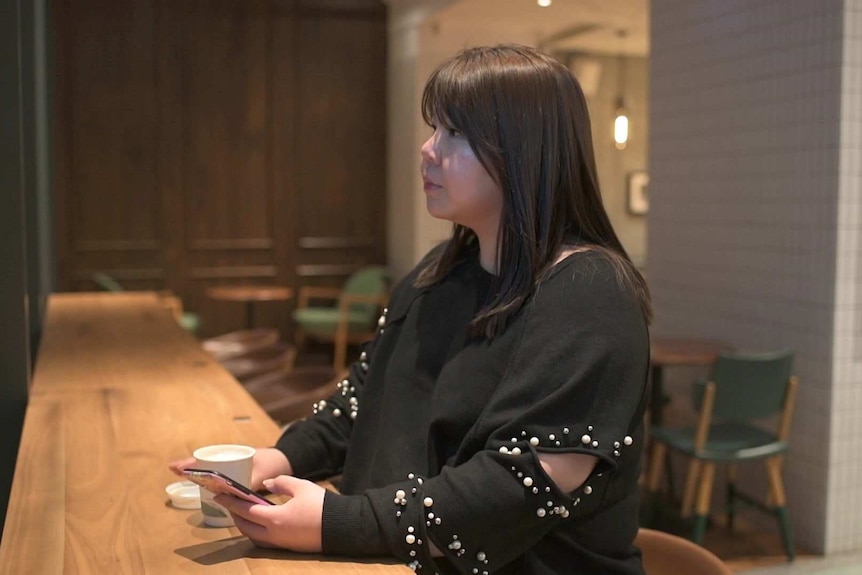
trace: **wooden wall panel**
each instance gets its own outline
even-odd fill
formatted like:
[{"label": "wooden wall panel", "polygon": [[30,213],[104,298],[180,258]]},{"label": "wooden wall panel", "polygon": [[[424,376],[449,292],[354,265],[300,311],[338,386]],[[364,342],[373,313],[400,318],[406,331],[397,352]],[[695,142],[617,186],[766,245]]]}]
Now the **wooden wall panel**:
[{"label": "wooden wall panel", "polygon": [[71,238],[63,246],[75,272],[73,278],[77,285],[91,285],[89,278],[92,272],[108,266],[115,267],[133,284],[142,279],[132,270],[137,267],[148,268],[150,279],[157,279],[163,245],[159,195],[159,173],[156,148],[159,137],[155,77],[157,64],[155,56],[156,9],[148,4],[136,4],[133,10],[109,0],[90,0],[85,3],[74,3],[74,17],[66,21],[61,45],[70,64],[64,83],[69,95],[63,102],[61,117],[65,129],[62,143],[67,154],[64,164],[66,179],[74,183],[73,192],[65,206]]},{"label": "wooden wall panel", "polygon": [[[242,306],[208,299],[207,286],[256,282],[297,287],[308,279],[337,284],[359,264],[385,262],[385,9],[379,0],[183,0],[59,0],[51,6],[57,23],[57,163],[59,284],[62,289],[93,289],[92,272],[107,271],[129,289],[171,289],[181,296],[186,307],[202,315],[204,337],[242,327]],[[281,328],[289,338],[291,305],[262,304],[256,322]]]},{"label": "wooden wall panel", "polygon": [[186,208],[186,228],[188,247],[193,250],[244,249],[244,246],[269,248],[272,244],[272,231],[267,216],[272,208],[267,186],[268,102],[268,68],[266,6],[261,0],[199,0],[184,14],[182,51],[184,55],[182,80],[184,129],[183,148],[183,186]]},{"label": "wooden wall panel", "polygon": [[[343,280],[343,275],[360,265],[380,260],[380,247],[384,242],[385,203],[379,176],[385,165],[385,137],[378,127],[385,126],[384,108],[379,103],[385,100],[385,82],[374,83],[372,89],[358,90],[353,89],[382,74],[380,62],[385,60],[385,22],[356,16],[342,11],[333,14],[322,11],[301,13],[299,24],[299,36],[303,57],[299,59],[298,107],[303,110],[297,129],[299,141],[311,143],[297,148],[297,156],[304,169],[297,174],[297,211],[304,215],[298,223],[297,238],[299,250],[298,273],[308,276],[335,276],[333,281],[316,283],[336,283]],[[322,133],[331,135],[325,139],[313,136]]]}]

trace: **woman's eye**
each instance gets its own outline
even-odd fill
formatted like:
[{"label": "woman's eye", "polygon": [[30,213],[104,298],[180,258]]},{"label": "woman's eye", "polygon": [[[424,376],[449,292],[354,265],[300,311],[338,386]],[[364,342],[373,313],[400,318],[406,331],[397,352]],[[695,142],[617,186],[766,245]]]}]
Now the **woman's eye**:
[{"label": "woman's eye", "polygon": [[457,137],[461,135],[461,132],[453,128],[448,128],[447,130],[450,137]]}]

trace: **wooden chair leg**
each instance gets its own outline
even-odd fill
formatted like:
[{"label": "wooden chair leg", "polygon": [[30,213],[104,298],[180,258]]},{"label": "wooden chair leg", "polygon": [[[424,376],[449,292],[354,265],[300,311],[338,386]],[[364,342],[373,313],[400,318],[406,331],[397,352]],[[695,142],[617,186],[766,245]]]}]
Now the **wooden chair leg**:
[{"label": "wooden chair leg", "polygon": [[698,494],[694,529],[692,538],[695,543],[702,544],[703,538],[705,532],[709,514],[715,467],[715,463],[709,462],[704,464],[698,488]]},{"label": "wooden chair leg", "polygon": [[699,478],[701,466],[701,461],[693,458],[689,463],[688,469],[686,477],[681,510],[681,517],[686,518],[691,516],[695,495],[696,488],[699,482]]},{"label": "wooden chair leg", "polygon": [[[768,487],[765,503],[766,507],[772,508],[776,507],[777,503],[775,499],[773,487],[772,489],[771,483]],[[771,459],[778,463],[772,465],[778,465],[778,472],[780,476],[783,462],[783,458],[781,456],[777,456]],[[767,460],[767,466],[770,465]]]},{"label": "wooden chair leg", "polygon": [[669,500],[674,501],[676,496],[675,492],[673,468],[672,463],[672,459],[669,453],[667,453],[664,458],[663,464],[665,468],[666,485]]},{"label": "wooden chair leg", "polygon": [[775,504],[774,510],[779,526],[782,539],[789,561],[793,561],[795,557],[795,551],[789,517],[786,508],[786,500],[781,473],[782,461],[780,457],[767,459],[765,463],[766,467],[771,497]]},{"label": "wooden chair leg", "polygon": [[727,479],[726,494],[727,516],[727,525],[729,529],[733,530],[735,511],[735,501],[737,474],[737,464],[728,464],[726,467]]},{"label": "wooden chair leg", "polygon": [[347,350],[348,340],[347,325],[345,321],[339,322],[339,325],[334,336],[333,367],[337,373],[342,370],[345,369],[346,363]]}]

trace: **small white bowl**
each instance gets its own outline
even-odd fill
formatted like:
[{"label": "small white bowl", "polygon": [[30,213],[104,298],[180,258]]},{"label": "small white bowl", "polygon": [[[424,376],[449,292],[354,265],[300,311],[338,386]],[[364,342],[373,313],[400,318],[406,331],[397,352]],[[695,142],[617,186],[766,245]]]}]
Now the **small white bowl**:
[{"label": "small white bowl", "polygon": [[200,508],[200,498],[199,487],[194,483],[190,481],[179,481],[168,485],[165,490],[171,500],[173,506],[182,509],[196,509]]}]

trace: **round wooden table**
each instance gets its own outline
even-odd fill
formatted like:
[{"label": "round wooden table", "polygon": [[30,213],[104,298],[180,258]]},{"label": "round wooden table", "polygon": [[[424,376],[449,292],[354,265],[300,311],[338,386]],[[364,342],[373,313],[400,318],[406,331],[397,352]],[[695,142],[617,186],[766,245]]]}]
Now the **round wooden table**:
[{"label": "round wooden table", "polygon": [[[671,337],[651,336],[650,341],[650,351],[651,383],[649,413],[651,426],[661,426],[663,419],[663,409],[666,399],[663,390],[663,372],[665,367],[672,366],[711,366],[716,360],[720,352],[732,350],[734,348],[725,342],[709,339],[682,337]],[[670,457],[666,454],[664,461],[666,469],[665,474],[668,484],[668,489],[672,498],[674,493],[673,474]]]},{"label": "round wooden table", "polygon": [[663,384],[663,369],[668,366],[709,366],[714,363],[720,352],[732,350],[732,346],[725,342],[707,339],[676,337],[665,337],[655,336],[650,338],[650,358],[652,387],[651,392],[650,416],[652,425],[660,425],[662,420],[662,409],[664,401]]},{"label": "round wooden table", "polygon": [[214,286],[206,289],[207,296],[213,299],[220,300],[243,302],[245,307],[246,328],[252,328],[254,321],[254,304],[258,302],[275,301],[287,301],[293,297],[293,292],[291,288],[279,286],[243,284],[245,285],[219,286]]}]

